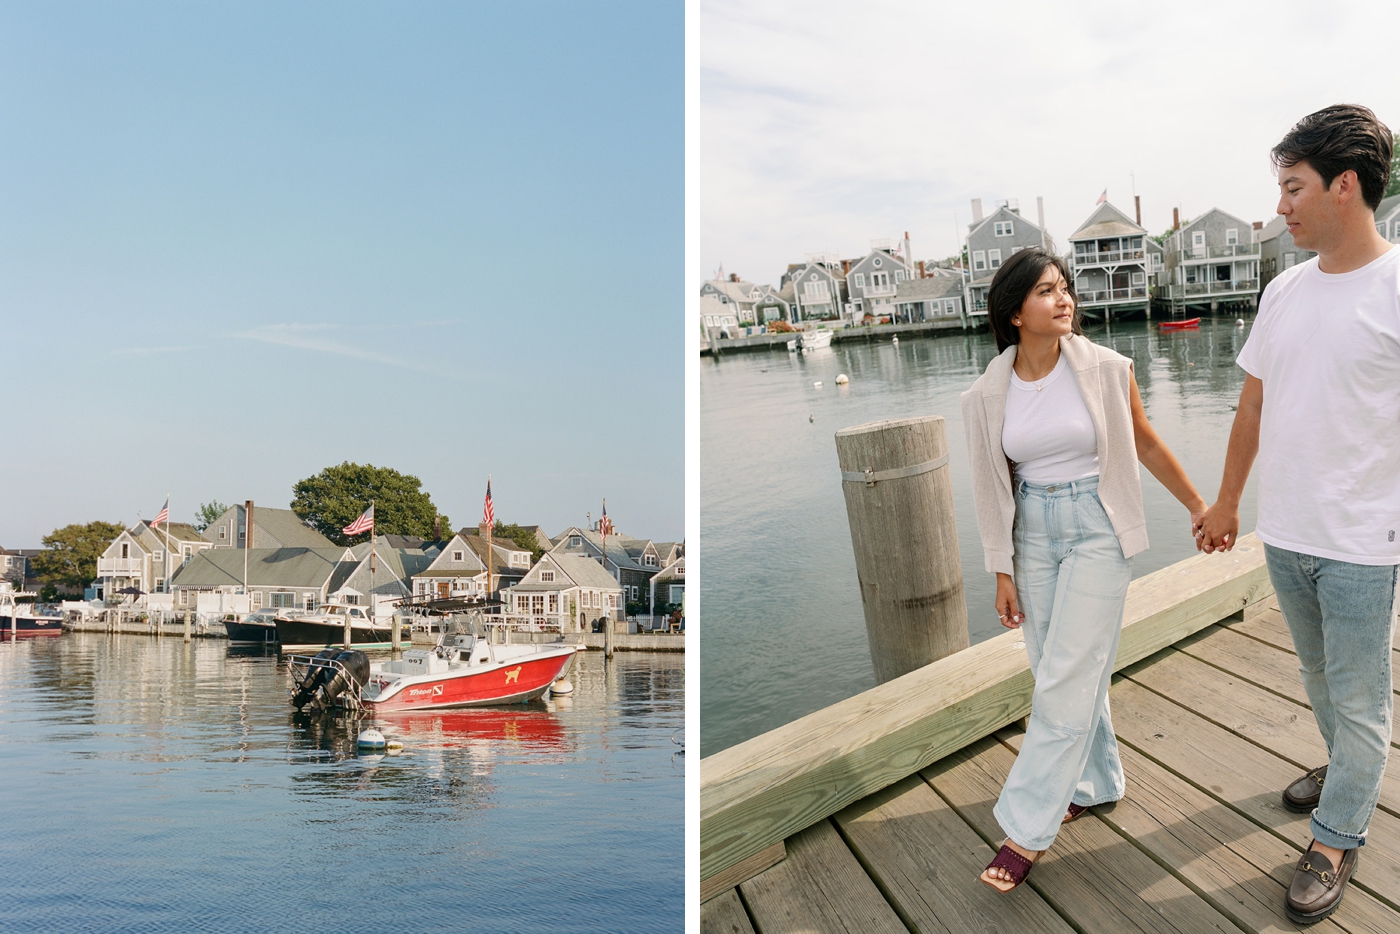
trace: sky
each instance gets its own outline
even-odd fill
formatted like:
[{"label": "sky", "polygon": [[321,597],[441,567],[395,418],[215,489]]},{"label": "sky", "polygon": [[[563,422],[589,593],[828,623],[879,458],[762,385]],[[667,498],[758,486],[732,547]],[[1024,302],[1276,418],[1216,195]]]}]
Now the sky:
[{"label": "sky", "polygon": [[499,521],[543,525],[551,535],[607,508],[620,533],[665,541],[684,538],[684,6],[640,1],[601,4],[0,2],[0,361],[8,413],[0,455],[0,547],[30,547],[64,524],[152,518],[170,493],[173,520],[190,522],[202,502],[288,507],[294,482],[347,460],[412,473],[456,527],[479,522],[488,473]]},{"label": "sky", "polygon": [[874,240],[910,235],[914,259],[939,259],[958,253],[977,197],[988,214],[999,199],[1018,199],[1023,218],[1036,221],[1036,197],[1044,198],[1046,226],[1062,250],[1106,189],[1109,201],[1132,218],[1135,193],[1141,197],[1143,225],[1154,235],[1170,228],[1174,206],[1187,219],[1217,207],[1250,222],[1271,220],[1278,196],[1268,152],[1298,118],[1335,102],[1366,103],[1392,128],[1400,128],[1400,69],[1387,41],[1400,21],[1393,2],[1226,3],[1183,0],[1157,5],[1009,0],[990,5],[891,1],[875,6],[820,0],[703,0],[701,18],[701,270],[688,269],[693,289],[718,270],[776,286],[787,265],[821,250],[862,257]]}]

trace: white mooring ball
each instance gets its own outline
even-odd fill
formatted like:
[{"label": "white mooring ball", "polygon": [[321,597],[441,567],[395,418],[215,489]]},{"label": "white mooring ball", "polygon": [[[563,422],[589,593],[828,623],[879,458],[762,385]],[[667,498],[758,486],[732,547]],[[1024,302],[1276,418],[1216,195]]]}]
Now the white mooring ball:
[{"label": "white mooring ball", "polygon": [[838,385],[845,385],[849,383],[849,377],[845,374],[839,374],[834,381]]},{"label": "white mooring ball", "polygon": [[381,749],[385,747],[386,741],[382,733],[375,729],[371,728],[365,730],[360,733],[357,739],[357,747],[364,749]]}]

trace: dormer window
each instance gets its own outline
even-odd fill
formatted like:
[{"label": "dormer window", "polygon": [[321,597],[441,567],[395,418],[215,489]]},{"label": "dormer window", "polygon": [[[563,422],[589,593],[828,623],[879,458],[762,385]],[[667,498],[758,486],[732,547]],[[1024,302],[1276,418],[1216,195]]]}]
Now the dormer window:
[{"label": "dormer window", "polygon": [[464,552],[459,550],[452,552],[452,560],[455,562],[464,562]]},{"label": "dormer window", "polygon": [[653,555],[648,554],[644,556],[644,566],[653,567],[657,566],[657,558]]},{"label": "dormer window", "polygon": [[994,236],[999,237],[1008,237],[1013,235],[1013,222],[1009,221],[999,221],[994,223]]},{"label": "dormer window", "polygon": [[540,577],[541,582],[548,583],[554,582],[555,578],[555,572],[551,570],[547,570],[542,572],[541,570]]},{"label": "dormer window", "polygon": [[581,546],[582,540],[580,536],[572,536],[569,540],[569,547],[577,547]]}]

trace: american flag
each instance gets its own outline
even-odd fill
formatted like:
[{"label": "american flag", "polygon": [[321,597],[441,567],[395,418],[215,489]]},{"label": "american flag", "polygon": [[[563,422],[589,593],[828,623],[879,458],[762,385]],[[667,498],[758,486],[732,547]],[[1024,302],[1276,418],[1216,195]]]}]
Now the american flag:
[{"label": "american flag", "polygon": [[167,522],[169,515],[169,497],[168,497],[162,509],[153,520],[149,523],[149,527],[154,528],[163,522]]},{"label": "american flag", "polygon": [[369,508],[358,518],[353,522],[342,530],[344,535],[351,536],[359,535],[367,531],[372,532],[374,525],[374,508],[372,503]]},{"label": "american flag", "polygon": [[491,490],[491,481],[489,477],[484,501],[483,524],[489,528],[494,527],[494,511]]},{"label": "american flag", "polygon": [[614,530],[611,520],[608,518],[606,510],[606,502],[604,499],[602,515],[599,524],[599,531],[605,537],[609,534],[613,534]]},{"label": "american flag", "polygon": [[1107,190],[1105,188],[1104,190],[1094,204],[1096,205],[1105,203],[1107,194]]}]

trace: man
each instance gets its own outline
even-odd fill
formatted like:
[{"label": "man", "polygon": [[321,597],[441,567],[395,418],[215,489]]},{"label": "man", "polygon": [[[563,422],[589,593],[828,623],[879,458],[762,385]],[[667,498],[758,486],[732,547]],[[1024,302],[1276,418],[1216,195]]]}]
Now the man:
[{"label": "man", "polygon": [[1391,645],[1400,533],[1400,253],[1377,232],[1373,216],[1388,183],[1393,136],[1368,108],[1337,104],[1303,118],[1272,151],[1281,193],[1278,209],[1298,246],[1318,253],[1314,259],[1282,272],[1263,292],[1256,323],[1237,361],[1247,373],[1231,434],[1219,498],[1200,521],[1196,534],[1204,551],[1232,549],[1238,529],[1238,503],[1256,453],[1260,462],[1257,535],[1263,541],[1270,578],[1299,656],[1301,676],[1329,753],[1329,762],[1305,774],[1282,793],[1286,808],[1310,814],[1314,843],[1300,860],[1285,902],[1291,919],[1312,924],[1335,911],[1356,865],[1381,788],[1391,733]]}]

